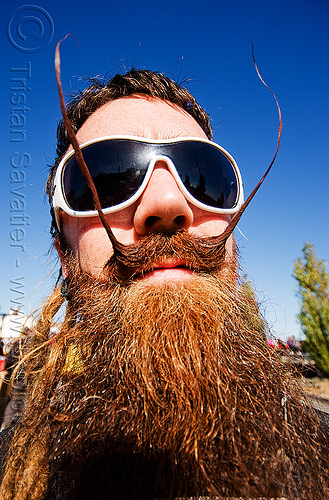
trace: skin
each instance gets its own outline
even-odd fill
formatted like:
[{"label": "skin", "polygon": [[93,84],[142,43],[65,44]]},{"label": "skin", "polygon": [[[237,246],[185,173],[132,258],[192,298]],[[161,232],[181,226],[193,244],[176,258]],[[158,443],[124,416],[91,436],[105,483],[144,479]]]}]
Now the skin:
[{"label": "skin", "polygon": [[[229,216],[207,212],[196,207],[187,201],[167,167],[165,161],[158,161],[147,186],[140,198],[132,205],[123,210],[107,215],[107,219],[114,234],[119,241],[125,244],[134,243],[150,232],[167,231],[177,228],[184,228],[188,233],[204,236],[220,235],[228,225]],[[107,103],[90,116],[76,135],[80,144],[98,137],[112,135],[130,135],[153,139],[163,139],[183,137],[207,138],[202,129],[190,115],[176,105],[158,99],[135,95],[123,98]],[[104,264],[112,254],[112,246],[98,217],[74,218],[63,212],[62,216],[64,237],[77,257],[82,269],[101,279]],[[193,271],[179,267],[185,264],[181,261],[167,260],[162,267],[147,274],[144,278],[160,285],[168,280],[183,281],[193,276]],[[61,260],[64,278],[68,273],[67,266],[59,247],[58,241],[54,241]],[[227,254],[232,253],[232,238],[227,243]]]}]

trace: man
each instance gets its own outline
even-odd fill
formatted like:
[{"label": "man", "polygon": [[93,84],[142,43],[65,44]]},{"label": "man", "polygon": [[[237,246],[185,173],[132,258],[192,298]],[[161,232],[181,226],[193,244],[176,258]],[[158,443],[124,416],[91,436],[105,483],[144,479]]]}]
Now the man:
[{"label": "man", "polygon": [[[59,125],[57,159],[47,183],[53,213],[52,232],[61,263],[63,280],[48,300],[26,350],[23,364],[27,380],[26,410],[18,425],[9,451],[1,489],[2,499],[122,499],[194,497],[328,499],[328,455],[319,421],[284,366],[266,345],[255,303],[239,284],[236,246],[230,231],[230,221],[242,204],[242,182],[233,158],[213,142],[208,117],[187,90],[159,73],[132,70],[125,75],[117,75],[106,84],[95,82],[69,105],[68,114],[96,189],[109,230],[103,227],[63,124]],[[57,314],[66,299],[66,315],[58,334],[50,335]]]}]

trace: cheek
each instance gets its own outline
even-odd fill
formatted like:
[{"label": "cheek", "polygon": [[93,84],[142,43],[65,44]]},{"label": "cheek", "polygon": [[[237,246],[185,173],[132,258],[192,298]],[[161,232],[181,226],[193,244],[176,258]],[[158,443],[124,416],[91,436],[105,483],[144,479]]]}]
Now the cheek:
[{"label": "cheek", "polygon": [[[209,237],[214,236],[218,236],[224,232],[228,225],[231,219],[229,215],[219,215],[208,213],[203,211],[199,211],[195,210],[194,212],[195,214],[194,223],[189,232],[199,236]],[[234,238],[232,234],[226,242],[226,246],[227,256],[233,255],[234,251]]]},{"label": "cheek", "polygon": [[77,259],[82,269],[95,275],[99,275],[105,262],[112,255],[112,246],[103,227],[98,224],[93,218],[86,219],[82,218],[72,218],[63,213],[63,220],[64,236],[70,248]]},{"label": "cheek", "polygon": [[97,275],[101,272],[105,262],[109,259],[112,254],[112,245],[103,228],[94,228],[85,232],[80,236],[76,255],[83,270],[90,272],[95,275]]},{"label": "cheek", "polygon": [[105,263],[110,257],[112,254],[112,246],[105,232],[102,228],[94,228],[80,233],[71,231],[66,238],[73,253],[77,259],[81,269],[97,277],[101,277],[102,270]]},{"label": "cheek", "polygon": [[194,234],[201,236],[217,236],[223,233],[230,221],[230,217],[227,215],[218,215],[203,211],[199,210],[194,210],[194,222],[192,226],[189,231]]},{"label": "cheek", "polygon": [[[70,219],[65,226],[65,236],[68,243],[83,270],[90,273],[95,276],[101,278],[102,269],[105,263],[111,256],[113,251],[111,242],[107,235],[105,230],[98,219]],[[112,221],[109,221],[114,235],[120,242],[127,245],[134,242],[132,228],[128,229],[128,225],[120,224],[111,224]],[[112,227],[116,225],[120,227]]]}]

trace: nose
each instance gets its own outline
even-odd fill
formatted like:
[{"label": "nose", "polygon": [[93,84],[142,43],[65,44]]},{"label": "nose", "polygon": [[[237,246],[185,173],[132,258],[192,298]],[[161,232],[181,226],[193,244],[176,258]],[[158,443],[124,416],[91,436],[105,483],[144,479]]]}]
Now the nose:
[{"label": "nose", "polygon": [[173,233],[179,229],[187,229],[192,225],[193,219],[193,212],[183,194],[180,190],[174,178],[170,172],[165,162],[161,160],[156,163],[150,179],[145,190],[140,199],[134,217],[134,227],[137,233],[141,235],[145,235],[151,232],[156,232]]}]

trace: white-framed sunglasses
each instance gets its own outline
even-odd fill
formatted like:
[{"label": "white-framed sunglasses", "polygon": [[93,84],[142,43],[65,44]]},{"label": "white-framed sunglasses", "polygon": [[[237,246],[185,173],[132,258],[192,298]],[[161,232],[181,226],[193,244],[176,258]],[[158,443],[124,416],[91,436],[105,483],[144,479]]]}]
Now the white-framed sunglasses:
[{"label": "white-framed sunglasses", "polygon": [[[123,209],[134,203],[142,194],[147,185],[157,161],[164,161],[182,193],[191,204],[205,211],[221,214],[235,214],[244,202],[242,178],[234,158],[223,148],[210,140],[191,137],[185,137],[163,140],[151,140],[139,137],[118,135],[97,138],[80,145],[86,163],[97,190],[101,205],[104,214],[112,213]],[[97,216],[91,192],[81,172],[73,149],[63,157],[57,169],[54,184],[53,206],[58,227],[60,227],[60,209],[73,217],[88,217]]]}]

